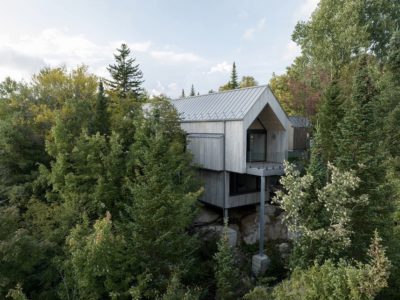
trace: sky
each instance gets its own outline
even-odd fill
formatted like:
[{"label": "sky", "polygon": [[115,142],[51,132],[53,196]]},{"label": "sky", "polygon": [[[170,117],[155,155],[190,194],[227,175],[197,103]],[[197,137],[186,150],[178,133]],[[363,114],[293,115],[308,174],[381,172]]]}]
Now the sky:
[{"label": "sky", "polygon": [[9,75],[12,79],[29,81],[32,75],[45,66],[55,67],[63,65],[70,69],[82,64],[88,65],[90,72],[108,78],[107,66],[113,62],[113,52],[124,42],[129,46],[144,75],[144,86],[152,95],[165,94],[171,97],[179,96],[183,88],[188,94],[193,83],[196,91],[204,94],[228,82],[232,64],[235,60],[239,77],[252,76],[261,84],[267,84],[273,73],[282,74],[300,52],[299,47],[290,38],[297,21],[307,20],[317,5],[318,0],[196,0],[141,0],[0,0],[0,81]]}]

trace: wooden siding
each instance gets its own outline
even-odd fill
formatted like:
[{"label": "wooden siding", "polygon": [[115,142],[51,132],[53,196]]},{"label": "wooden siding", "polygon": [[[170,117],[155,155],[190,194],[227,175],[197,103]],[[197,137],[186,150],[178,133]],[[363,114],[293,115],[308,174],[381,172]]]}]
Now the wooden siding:
[{"label": "wooden siding", "polygon": [[255,192],[251,193],[239,195],[231,196],[229,198],[229,208],[238,207],[248,205],[255,204],[259,203],[260,199],[260,192]]},{"label": "wooden siding", "polygon": [[293,150],[306,150],[307,148],[307,128],[294,128],[293,133]]},{"label": "wooden siding", "polygon": [[223,134],[224,132],[224,122],[220,121],[215,121],[213,122],[183,122],[181,123],[181,127],[185,132],[190,133],[218,133]]},{"label": "wooden siding", "polygon": [[203,168],[218,171],[223,171],[224,167],[223,163],[224,155],[223,150],[224,152],[223,142],[224,144],[224,138],[223,134],[206,134],[189,134],[187,138],[188,138],[188,149],[193,155],[193,163]]},{"label": "wooden siding", "polygon": [[227,171],[242,173],[246,173],[246,134],[243,125],[242,121],[226,121],[226,128],[225,163],[226,161],[225,167]]},{"label": "wooden siding", "polygon": [[224,208],[224,172],[216,172],[205,170],[200,169],[199,172],[201,180],[204,187],[204,192],[200,199],[202,201],[209,204],[219,207]]}]

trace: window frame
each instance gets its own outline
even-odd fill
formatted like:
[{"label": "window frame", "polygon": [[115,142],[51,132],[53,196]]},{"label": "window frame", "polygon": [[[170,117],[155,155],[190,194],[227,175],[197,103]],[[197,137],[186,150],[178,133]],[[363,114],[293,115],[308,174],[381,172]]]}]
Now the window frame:
[{"label": "window frame", "polygon": [[[267,162],[267,130],[265,129],[249,129],[247,130],[246,141],[246,162]],[[248,155],[250,151],[250,135],[252,134],[263,134],[265,135],[264,154],[264,160],[250,160],[249,155]]]}]

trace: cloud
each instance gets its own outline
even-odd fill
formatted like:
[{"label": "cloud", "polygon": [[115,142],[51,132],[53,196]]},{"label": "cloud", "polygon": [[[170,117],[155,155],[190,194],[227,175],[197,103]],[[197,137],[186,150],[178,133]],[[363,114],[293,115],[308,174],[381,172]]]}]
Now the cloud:
[{"label": "cloud", "polygon": [[296,12],[295,16],[296,20],[308,20],[310,17],[312,13],[317,7],[320,0],[303,0],[301,5],[299,9]]},{"label": "cloud", "polygon": [[159,81],[156,82],[156,87],[150,90],[150,96],[154,97],[155,96],[166,95],[177,94],[178,88],[178,84],[175,82],[174,82],[167,84],[167,87],[166,87]]},{"label": "cloud", "polygon": [[208,74],[217,73],[229,73],[231,71],[232,67],[232,65],[227,63],[225,60],[224,62],[216,64],[217,65],[212,66]]},{"label": "cloud", "polygon": [[266,18],[261,18],[263,19],[260,19],[255,27],[253,27],[246,29],[242,36],[242,38],[246,40],[250,40],[254,39],[256,32],[258,32],[264,30],[266,26]]},{"label": "cloud", "polygon": [[154,50],[152,51],[151,52],[151,56],[156,59],[166,63],[170,62],[177,63],[198,62],[203,60],[202,58],[195,54],[190,52],[184,52],[166,51],[162,51]]},{"label": "cloud", "polygon": [[291,61],[295,58],[301,54],[301,48],[295,42],[291,41],[289,41],[289,42],[286,46],[286,48],[283,55],[283,59],[286,61]]}]

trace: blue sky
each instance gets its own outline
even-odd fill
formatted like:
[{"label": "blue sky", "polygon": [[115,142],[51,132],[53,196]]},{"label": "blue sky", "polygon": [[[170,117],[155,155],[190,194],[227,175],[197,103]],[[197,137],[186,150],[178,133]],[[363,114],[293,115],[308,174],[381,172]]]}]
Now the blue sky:
[{"label": "blue sky", "polygon": [[164,93],[173,97],[178,96],[183,88],[188,92],[192,82],[199,93],[205,93],[227,82],[232,62],[236,62],[239,76],[252,75],[261,84],[267,83],[274,72],[280,75],[300,52],[299,48],[291,41],[291,34],[298,20],[307,20],[317,5],[318,0],[266,0],[262,1],[210,0],[170,0],[166,1],[156,0],[129,1],[121,0],[29,0],[0,0],[0,81],[7,75],[17,79],[29,80],[30,76],[44,66],[58,66],[63,64],[70,68],[83,63],[89,66],[90,71],[100,76],[107,76],[106,66],[113,61],[113,52],[123,41],[128,44],[141,67],[145,80],[145,88],[152,94]]}]

